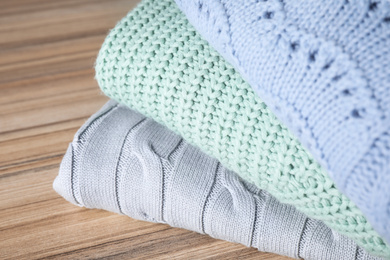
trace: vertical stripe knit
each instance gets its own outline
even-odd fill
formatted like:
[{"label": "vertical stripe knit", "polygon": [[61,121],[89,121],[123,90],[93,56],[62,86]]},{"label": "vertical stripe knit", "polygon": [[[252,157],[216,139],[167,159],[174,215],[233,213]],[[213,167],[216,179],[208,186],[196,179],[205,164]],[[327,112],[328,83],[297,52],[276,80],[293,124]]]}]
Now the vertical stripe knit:
[{"label": "vertical stripe knit", "polygon": [[181,227],[218,238],[257,248],[262,251],[272,252],[296,258],[313,259],[364,260],[380,260],[371,256],[351,240],[332,231],[320,221],[309,219],[303,214],[298,212],[294,207],[280,203],[268,193],[240,180],[236,174],[226,169],[216,160],[203,153],[163,126],[126,107],[111,101],[87,121],[77,133],[61,164],[60,171],[53,185],[57,192],[76,205],[113,211],[141,220],[168,224],[175,227]]}]

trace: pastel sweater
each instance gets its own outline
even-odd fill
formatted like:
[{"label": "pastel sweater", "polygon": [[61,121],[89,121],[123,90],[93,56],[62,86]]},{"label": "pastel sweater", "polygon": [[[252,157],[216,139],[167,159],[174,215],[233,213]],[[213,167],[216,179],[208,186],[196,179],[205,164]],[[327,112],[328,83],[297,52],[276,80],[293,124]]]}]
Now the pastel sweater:
[{"label": "pastel sweater", "polygon": [[236,174],[223,167],[217,160],[206,155],[174,133],[151,119],[113,101],[109,101],[106,105],[90,118],[77,132],[62,161],[59,173],[53,184],[54,189],[66,199],[75,205],[108,210],[145,221],[168,224],[175,227],[183,228],[214,237],[254,247],[260,250],[308,260],[328,259],[347,260],[380,260],[371,256],[350,239],[333,231],[320,221],[308,218],[290,205],[281,204],[268,193],[240,180]]},{"label": "pastel sweater", "polygon": [[335,0],[271,0],[267,1],[227,0],[176,0],[179,6],[202,36],[223,56],[235,67],[276,115],[293,133],[329,173],[338,188],[359,207],[376,230],[390,243],[390,0],[353,0],[349,1]]},{"label": "pastel sweater", "polygon": [[190,24],[172,0],[148,0],[143,2],[117,24],[107,37],[99,53],[96,63],[96,78],[103,92],[114,99],[125,104],[167,126],[190,143],[195,145],[211,156],[219,160],[225,167],[236,172],[245,179],[270,193],[283,203],[291,204],[311,218],[320,220],[336,231],[353,239],[362,247],[376,255],[390,257],[390,249],[372,228],[360,211],[350,200],[340,193],[326,173],[285,126],[281,124],[238,73],[213,49],[200,36]]}]

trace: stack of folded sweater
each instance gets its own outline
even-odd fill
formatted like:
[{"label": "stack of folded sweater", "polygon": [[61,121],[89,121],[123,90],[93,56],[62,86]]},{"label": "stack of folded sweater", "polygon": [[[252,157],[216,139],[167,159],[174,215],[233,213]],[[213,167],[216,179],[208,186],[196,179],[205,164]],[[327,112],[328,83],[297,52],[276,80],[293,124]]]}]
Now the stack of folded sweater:
[{"label": "stack of folded sweater", "polygon": [[66,199],[76,205],[109,210],[138,219],[167,224],[295,258],[314,259],[369,259],[390,258],[390,2],[359,0],[354,1],[230,0],[146,0],[122,19],[106,38],[96,61],[96,78],[103,92],[112,99],[78,131],[63,160],[53,188]]}]

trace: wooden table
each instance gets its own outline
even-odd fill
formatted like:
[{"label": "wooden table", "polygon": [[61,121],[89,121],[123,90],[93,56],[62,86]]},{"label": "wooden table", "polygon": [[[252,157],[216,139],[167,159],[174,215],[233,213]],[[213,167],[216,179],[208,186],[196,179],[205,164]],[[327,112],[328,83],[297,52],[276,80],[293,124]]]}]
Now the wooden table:
[{"label": "wooden table", "polygon": [[99,258],[120,259],[140,258],[147,259],[202,259],[206,258],[223,259],[288,259],[212,238],[184,230],[170,227],[166,225],[143,222],[101,210],[89,210],[75,206],[67,202],[52,189],[52,183],[58,171],[60,162],[68,144],[77,130],[89,116],[98,110],[108,100],[100,92],[94,77],[93,65],[98,51],[109,29],[134,6],[137,1],[125,0],[69,0],[65,1],[41,0],[0,0],[0,259],[33,259],[40,258],[63,259]]}]

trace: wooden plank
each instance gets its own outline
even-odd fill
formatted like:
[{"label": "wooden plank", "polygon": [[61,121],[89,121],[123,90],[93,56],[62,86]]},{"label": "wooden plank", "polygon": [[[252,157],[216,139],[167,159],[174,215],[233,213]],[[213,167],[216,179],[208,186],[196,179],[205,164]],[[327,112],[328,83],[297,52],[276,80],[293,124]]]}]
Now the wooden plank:
[{"label": "wooden plank", "polygon": [[172,228],[166,225],[144,222],[101,210],[93,210],[77,207],[67,202],[52,189],[52,183],[58,172],[59,165],[68,145],[74,134],[90,115],[97,111],[108,99],[102,95],[94,78],[93,65],[100,47],[107,33],[138,1],[124,0],[71,0],[63,1],[41,0],[14,0],[12,1],[0,1],[0,259],[89,259],[93,258],[122,259],[277,259],[289,259],[277,255],[265,253],[239,245],[215,239],[182,229]]}]

